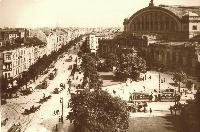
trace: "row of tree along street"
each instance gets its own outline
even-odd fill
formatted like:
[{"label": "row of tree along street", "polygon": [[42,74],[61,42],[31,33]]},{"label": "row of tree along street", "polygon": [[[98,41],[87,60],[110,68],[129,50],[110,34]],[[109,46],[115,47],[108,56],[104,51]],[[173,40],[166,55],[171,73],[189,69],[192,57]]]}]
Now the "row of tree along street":
[{"label": "row of tree along street", "polygon": [[[5,92],[7,94],[15,93],[21,87],[25,85],[26,85],[27,88],[28,83],[31,80],[35,81],[38,77],[40,75],[42,75],[48,72],[48,70],[49,66],[54,64],[54,63],[58,58],[61,55],[65,52],[66,52],[74,45],[81,40],[83,36],[79,36],[79,37],[71,41],[67,44],[63,46],[56,52],[52,52],[49,56],[45,55],[41,58],[39,58],[37,62],[30,66],[28,70],[23,72],[22,73],[17,79],[16,79],[11,78],[10,80],[3,78],[2,81],[2,89],[1,93],[3,98],[7,98],[3,96],[5,96]],[[14,86],[13,83],[15,79],[17,81],[17,86]],[[8,88],[8,84],[12,84],[12,88]]]},{"label": "row of tree along street", "polygon": [[74,125],[74,131],[77,132],[91,132],[124,131],[128,130],[129,124],[128,122],[129,118],[129,112],[127,111],[126,102],[117,97],[113,97],[107,92],[102,90],[102,80],[101,80],[97,71],[97,57],[93,54],[87,52],[86,54],[84,50],[83,49],[85,48],[83,43],[81,50],[78,55],[82,58],[81,69],[81,70],[84,74],[83,81],[80,87],[84,90],[72,96],[70,101],[71,111],[73,111],[69,113],[68,118]]}]

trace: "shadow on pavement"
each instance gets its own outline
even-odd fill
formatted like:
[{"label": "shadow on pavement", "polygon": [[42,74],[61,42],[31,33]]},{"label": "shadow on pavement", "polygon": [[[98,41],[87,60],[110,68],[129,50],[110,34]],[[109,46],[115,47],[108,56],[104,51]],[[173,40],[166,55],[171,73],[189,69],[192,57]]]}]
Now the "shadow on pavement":
[{"label": "shadow on pavement", "polygon": [[171,116],[163,116],[145,117],[140,117],[130,118],[129,125],[129,131],[127,132],[186,132],[183,127],[184,125],[181,120],[180,116],[173,116],[169,115]]},{"label": "shadow on pavement", "polygon": [[161,118],[163,118],[167,121],[166,125],[168,125],[166,127],[167,129],[172,131],[173,130],[177,132],[187,132],[186,128],[185,130],[184,128],[184,124],[182,120],[180,115],[175,115],[177,116],[174,115],[172,116],[165,116]]}]

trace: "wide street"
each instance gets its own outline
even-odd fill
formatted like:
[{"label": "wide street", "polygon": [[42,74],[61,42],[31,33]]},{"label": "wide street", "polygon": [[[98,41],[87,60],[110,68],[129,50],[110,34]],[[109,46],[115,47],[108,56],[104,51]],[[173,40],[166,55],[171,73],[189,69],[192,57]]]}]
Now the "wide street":
[{"label": "wide street", "polygon": [[[67,82],[70,77],[71,71],[72,70],[68,70],[69,66],[75,64],[75,59],[77,56],[78,48],[72,48],[69,53],[58,59],[54,65],[56,69],[58,69],[56,77],[52,80],[49,81],[49,86],[45,89],[34,89],[33,93],[27,96],[19,96],[18,98],[8,99],[6,104],[1,107],[1,113],[3,113],[1,116],[2,119],[8,118],[8,122],[1,129],[3,132],[8,130],[13,124],[21,124],[20,129],[21,127],[22,132],[47,132],[56,131],[56,124],[59,131],[70,131],[71,126],[70,121],[65,119],[70,110],[68,107],[68,102],[70,98],[70,94],[68,92],[68,86]],[[170,115],[169,107],[175,103],[173,102],[152,102],[148,104],[146,113],[142,112],[130,113],[129,132],[135,131],[136,132],[176,132],[181,129],[180,124],[180,120],[178,116],[176,117]],[[129,100],[129,94],[135,90],[137,92],[152,92],[155,88],[158,92],[158,73],[153,71],[146,72],[146,80],[137,82],[118,83],[118,84],[108,86],[104,86],[103,89],[107,91],[114,96],[118,96],[125,100]],[[168,83],[172,83],[171,76],[167,74],[161,73],[161,79],[165,78],[165,82],[161,83],[161,90],[168,88],[174,88]],[[24,110],[29,109],[32,105],[37,106],[41,105],[40,110],[28,115],[23,115]],[[65,89],[58,94],[52,94],[53,89],[60,87],[60,83],[65,84]],[[30,86],[34,87],[47,77],[49,73],[41,76]],[[61,117],[62,104],[60,102],[60,98],[63,98],[63,104],[64,114],[63,112],[64,119],[64,123],[59,122],[59,118]],[[53,97],[47,101],[42,104],[38,104],[39,100],[43,98],[44,93],[46,97],[50,95]],[[75,78],[79,76],[78,80],[75,79],[72,83],[81,83],[80,79],[83,77],[82,74],[75,74]],[[73,61],[71,62],[64,61],[69,58],[71,54],[73,57]],[[55,110],[59,110],[58,114],[54,114]],[[113,90],[115,90],[117,94],[113,94]],[[150,107],[152,109],[152,113],[149,112]],[[151,76],[151,79],[148,78]]]},{"label": "wide street", "polygon": [[[34,91],[33,93],[27,96],[20,96],[17,98],[7,99],[7,104],[3,105],[1,108],[1,119],[5,119],[8,118],[6,125],[1,127],[1,132],[5,132],[14,124],[21,124],[20,128],[22,132],[35,132],[52,131],[58,123],[61,115],[61,107],[60,98],[63,98],[63,102],[64,106],[63,107],[64,111],[63,116],[64,114],[64,121],[66,121],[66,117],[68,113],[69,109],[67,105],[70,98],[70,96],[68,92],[68,86],[67,82],[71,73],[71,70],[68,70],[69,65],[71,65],[75,64],[75,60],[77,56],[76,54],[77,54],[78,49],[73,48],[69,51],[69,55],[65,54],[63,58],[58,59],[56,63],[55,64],[55,68],[58,69],[56,77],[52,80],[49,80],[49,86],[45,89],[34,89],[34,86],[36,86],[47,77],[47,75],[43,75],[39,77],[35,83],[30,85],[33,87]],[[35,107],[41,105],[40,109],[34,113],[28,114],[30,115],[25,115],[21,114],[23,113],[25,109],[29,109],[29,108],[34,105]],[[52,94],[53,90],[60,87],[60,83],[66,84],[65,85],[66,89],[62,90],[59,94]],[[52,95],[51,99],[48,100],[42,104],[38,103],[40,99],[42,99],[45,94],[46,98],[47,96]],[[72,54],[73,60],[70,62],[66,62],[65,60],[70,57],[68,56]],[[58,114],[55,115],[54,112],[55,110],[59,110]],[[76,48],[78,47],[77,45]]]}]

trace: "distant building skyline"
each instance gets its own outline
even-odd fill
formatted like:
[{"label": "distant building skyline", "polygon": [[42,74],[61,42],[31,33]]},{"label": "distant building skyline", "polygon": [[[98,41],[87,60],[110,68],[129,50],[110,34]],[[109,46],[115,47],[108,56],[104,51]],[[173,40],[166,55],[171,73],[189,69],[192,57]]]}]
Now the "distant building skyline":
[{"label": "distant building skyline", "polygon": [[[138,1],[130,0],[73,0],[0,0],[0,27],[27,27],[31,28],[38,27],[70,27],[123,27],[123,22],[124,18],[129,17],[137,11],[143,8],[148,6],[150,0],[142,0]],[[154,4],[157,6],[161,4],[168,5],[173,5],[196,6],[200,6],[200,0],[154,0]]]}]

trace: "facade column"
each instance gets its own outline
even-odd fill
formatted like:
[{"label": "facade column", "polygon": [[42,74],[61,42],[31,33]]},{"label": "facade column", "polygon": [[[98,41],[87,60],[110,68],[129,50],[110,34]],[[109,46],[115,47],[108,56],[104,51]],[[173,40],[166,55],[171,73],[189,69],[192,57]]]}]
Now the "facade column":
[{"label": "facade column", "polygon": [[142,18],[140,18],[140,31],[142,31]]},{"label": "facade column", "polygon": [[157,19],[158,17],[157,22],[158,22],[157,29],[159,30],[156,30],[160,32],[160,17],[158,15]]},{"label": "facade column", "polygon": [[149,27],[149,32],[151,32],[151,14],[148,15]]},{"label": "facade column", "polygon": [[166,31],[166,20],[167,22],[166,18],[164,18],[163,25],[163,31]]},{"label": "facade column", "polygon": [[155,31],[155,15],[156,14],[152,13],[152,31]]}]

